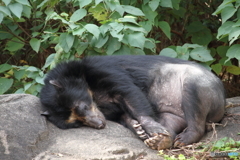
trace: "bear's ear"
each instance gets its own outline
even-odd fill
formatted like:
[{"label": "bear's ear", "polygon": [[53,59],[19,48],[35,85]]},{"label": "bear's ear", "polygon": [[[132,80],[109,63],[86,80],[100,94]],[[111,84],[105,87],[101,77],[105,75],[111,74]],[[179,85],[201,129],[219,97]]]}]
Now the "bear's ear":
[{"label": "bear's ear", "polygon": [[40,114],[43,116],[49,116],[51,114],[47,111],[43,112]]},{"label": "bear's ear", "polygon": [[61,84],[56,80],[49,80],[49,83],[53,85],[54,86],[59,89],[63,88]]}]

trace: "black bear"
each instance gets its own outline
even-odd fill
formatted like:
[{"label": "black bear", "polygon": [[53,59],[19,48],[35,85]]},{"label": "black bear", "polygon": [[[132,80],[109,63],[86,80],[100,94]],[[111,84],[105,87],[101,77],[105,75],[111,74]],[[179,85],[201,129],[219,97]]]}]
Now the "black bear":
[{"label": "black bear", "polygon": [[122,124],[130,129],[138,135],[147,145],[153,149],[164,149],[169,148],[174,145],[176,147],[190,144],[199,141],[205,132],[206,122],[219,122],[224,115],[225,97],[224,89],[222,83],[217,77],[204,67],[193,62],[160,56],[129,56],[103,56],[87,57],[80,61],[62,62],[49,72],[45,80],[45,85],[42,89],[40,95],[41,102],[47,111],[43,113],[47,118],[50,121],[58,127],[63,129],[79,127],[85,125],[100,129],[106,127],[105,118]]}]

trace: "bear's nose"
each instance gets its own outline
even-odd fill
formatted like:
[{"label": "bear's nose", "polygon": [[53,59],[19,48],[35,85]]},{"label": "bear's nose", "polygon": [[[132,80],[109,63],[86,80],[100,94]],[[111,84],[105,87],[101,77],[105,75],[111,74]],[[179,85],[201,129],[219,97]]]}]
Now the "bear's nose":
[{"label": "bear's nose", "polygon": [[98,129],[103,129],[105,126],[106,125],[102,123],[102,124],[98,126]]}]

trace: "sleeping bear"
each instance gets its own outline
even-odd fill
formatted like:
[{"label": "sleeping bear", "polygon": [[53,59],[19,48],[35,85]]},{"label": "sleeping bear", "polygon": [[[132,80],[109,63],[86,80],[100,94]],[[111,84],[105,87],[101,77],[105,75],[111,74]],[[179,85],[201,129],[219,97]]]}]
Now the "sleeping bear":
[{"label": "sleeping bear", "polygon": [[47,75],[44,81],[45,85],[42,89],[40,95],[40,99],[46,111],[42,114],[47,117],[47,119],[58,127],[62,129],[76,128],[84,125],[99,129],[105,128],[106,123],[106,119],[120,123],[130,129],[151,148],[157,150],[183,146],[199,141],[203,136],[206,130],[206,122],[219,122],[222,118],[224,114],[225,98],[225,94],[222,82],[206,68],[196,63],[188,61],[160,56],[99,56],[87,57],[78,61],[72,61],[60,63],[52,70]]}]

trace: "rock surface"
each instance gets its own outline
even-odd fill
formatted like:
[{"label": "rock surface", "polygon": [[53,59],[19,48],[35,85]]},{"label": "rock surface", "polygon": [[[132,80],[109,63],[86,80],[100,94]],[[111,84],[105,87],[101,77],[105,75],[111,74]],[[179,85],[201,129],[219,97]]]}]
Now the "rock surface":
[{"label": "rock surface", "polygon": [[57,128],[53,125],[45,120],[45,117],[40,116],[41,110],[41,105],[38,98],[32,95],[20,94],[15,94],[11,95],[1,95],[0,98],[0,160],[32,160],[30,159],[39,160],[124,160],[147,159],[147,160],[162,159],[156,154],[159,152],[147,148],[143,142],[139,139],[130,131],[124,127],[116,123],[108,121],[105,129],[98,130],[87,127],[84,127],[76,129],[62,130]]},{"label": "rock surface", "polygon": [[24,160],[31,159],[36,151],[37,152],[36,144],[43,138],[47,136],[48,131],[46,127],[46,122],[43,118],[39,116],[40,110],[40,104],[39,99],[35,97],[30,95],[0,95],[0,114],[1,112],[0,121],[0,160],[15,160],[19,159]]},{"label": "rock surface", "polygon": [[[147,148],[142,141],[135,136],[131,131],[116,123],[108,121],[105,129],[98,130],[87,127],[84,127],[76,129],[62,130],[57,128],[53,125],[45,120],[45,117],[40,116],[41,110],[41,105],[38,98],[32,95],[20,94],[14,94],[10,95],[1,95],[0,98],[0,160],[80,160],[146,160],[163,159],[156,154],[159,152]],[[240,140],[240,126],[240,96],[232,99],[228,99],[229,107],[227,113],[222,122],[223,125],[216,127],[217,131],[217,138],[227,137],[231,137],[235,140]],[[209,132],[204,139],[211,138],[214,132]]]}]

